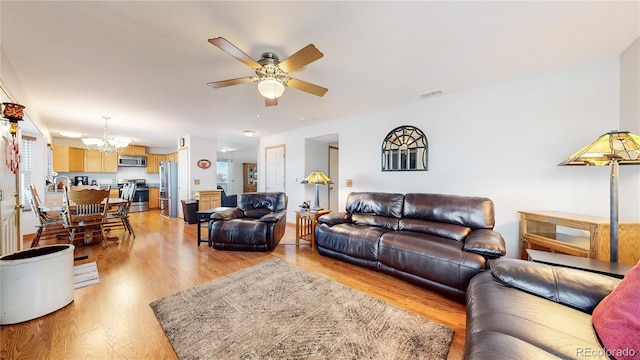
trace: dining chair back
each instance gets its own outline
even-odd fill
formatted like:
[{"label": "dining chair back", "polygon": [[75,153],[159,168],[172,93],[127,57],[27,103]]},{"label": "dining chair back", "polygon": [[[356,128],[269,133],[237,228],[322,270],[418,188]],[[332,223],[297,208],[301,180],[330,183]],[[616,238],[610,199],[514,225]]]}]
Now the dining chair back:
[{"label": "dining chair back", "polygon": [[106,219],[108,207],[107,199],[109,196],[109,190],[92,189],[70,190],[65,189],[63,194],[66,205],[66,217],[65,226],[71,230],[70,242],[73,243],[75,235],[78,231],[84,231],[84,242],[88,243],[92,242],[93,233],[99,231],[102,237],[103,245],[107,240],[104,228],[104,223]]},{"label": "dining chair back", "polygon": [[108,213],[107,218],[106,227],[112,227],[121,226],[131,234],[135,239],[135,234],[129,220],[129,211],[134,198],[135,194],[137,188],[135,184],[125,184],[122,190],[120,197],[128,201],[125,204],[119,205],[117,211]]},{"label": "dining chair back", "polygon": [[31,243],[31,248],[39,246],[39,240],[57,240],[63,238],[68,238],[69,234],[69,230],[64,227],[62,217],[59,213],[54,216],[46,212],[41,209],[42,204],[35,185],[30,184],[25,191],[33,213],[37,219],[36,232]]}]

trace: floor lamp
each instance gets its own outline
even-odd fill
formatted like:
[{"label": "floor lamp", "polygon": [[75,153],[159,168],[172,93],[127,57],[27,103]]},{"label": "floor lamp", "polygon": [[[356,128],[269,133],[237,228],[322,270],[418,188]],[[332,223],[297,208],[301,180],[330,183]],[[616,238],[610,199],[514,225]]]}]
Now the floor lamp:
[{"label": "floor lamp", "polygon": [[619,165],[640,165],[640,136],[624,131],[612,131],[601,136],[595,141],[572,155],[565,161],[559,164],[563,166],[610,166],[610,262],[618,262],[618,187]]},{"label": "floor lamp", "polygon": [[333,183],[330,178],[321,171],[314,171],[304,179],[301,183],[306,184],[315,184],[315,192],[314,205],[311,209],[311,211],[318,211],[323,209],[319,205],[319,185],[331,184]]}]

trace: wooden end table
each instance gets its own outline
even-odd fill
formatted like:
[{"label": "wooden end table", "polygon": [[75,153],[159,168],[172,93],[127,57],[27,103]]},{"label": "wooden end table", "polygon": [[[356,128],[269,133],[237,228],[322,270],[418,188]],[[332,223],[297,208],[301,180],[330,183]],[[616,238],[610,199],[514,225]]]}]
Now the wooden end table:
[{"label": "wooden end table", "polygon": [[321,216],[330,213],[330,210],[320,210],[318,211],[296,211],[296,246],[299,246],[300,239],[310,241],[312,249],[316,249],[315,236],[315,228],[317,223],[317,219]]}]

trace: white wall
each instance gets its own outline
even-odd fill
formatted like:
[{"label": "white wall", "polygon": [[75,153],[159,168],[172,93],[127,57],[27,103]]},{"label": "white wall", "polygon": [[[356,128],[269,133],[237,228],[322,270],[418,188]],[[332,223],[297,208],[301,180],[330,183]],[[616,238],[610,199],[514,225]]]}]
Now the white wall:
[{"label": "white wall", "polygon": [[[630,131],[635,134],[640,134],[640,38],[638,38],[621,54],[620,59],[621,76],[620,77],[620,130]],[[619,179],[620,210],[622,214],[627,213],[636,214],[640,214],[640,166],[622,166],[620,170]]]},{"label": "white wall", "polygon": [[[338,132],[340,141],[340,160],[339,207],[343,209],[347,194],[352,191],[413,192],[439,193],[490,197],[494,201],[496,210],[496,230],[502,233],[507,243],[508,256],[515,257],[519,254],[518,225],[518,210],[552,210],[608,216],[608,167],[560,167],[556,165],[587,144],[619,125],[620,93],[619,59],[616,57],[465,92],[446,94],[407,105],[261,138],[260,149],[262,155],[266,146],[286,143],[287,189],[290,204],[300,204],[306,195],[304,187],[291,183],[292,178],[303,176],[304,139]],[[399,125],[414,125],[424,131],[429,141],[429,172],[380,172],[380,146],[387,133]],[[621,218],[640,219],[638,212],[621,207]],[[288,219],[292,223],[296,207],[289,205]],[[346,179],[353,179],[353,188],[345,188]],[[264,156],[259,156],[260,167]]]}]

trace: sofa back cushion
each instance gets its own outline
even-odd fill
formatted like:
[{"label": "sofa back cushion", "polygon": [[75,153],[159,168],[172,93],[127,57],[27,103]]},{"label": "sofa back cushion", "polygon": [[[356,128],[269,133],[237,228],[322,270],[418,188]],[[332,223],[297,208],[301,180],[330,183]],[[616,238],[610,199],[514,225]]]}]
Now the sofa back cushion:
[{"label": "sofa back cushion", "polygon": [[353,223],[363,225],[378,226],[394,230],[398,230],[398,222],[402,214],[404,199],[404,194],[367,192],[353,192],[348,195],[346,205],[346,211],[351,214]]},{"label": "sofa back cushion", "polygon": [[245,217],[254,218],[260,218],[265,215],[273,212],[286,209],[287,205],[287,200],[285,192],[262,192],[260,193],[244,193],[239,195],[238,200],[238,209],[243,211]]},{"label": "sofa back cushion", "polygon": [[440,223],[452,224],[470,228],[471,230],[480,229],[492,229],[495,223],[494,204],[489,198],[436,194],[410,193],[405,195],[405,199],[403,211],[403,217]]},{"label": "sofa back cushion", "polygon": [[399,230],[418,232],[432,235],[455,240],[458,241],[464,241],[471,231],[469,227],[458,225],[438,222],[409,218],[404,218],[399,221]]}]

